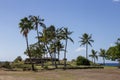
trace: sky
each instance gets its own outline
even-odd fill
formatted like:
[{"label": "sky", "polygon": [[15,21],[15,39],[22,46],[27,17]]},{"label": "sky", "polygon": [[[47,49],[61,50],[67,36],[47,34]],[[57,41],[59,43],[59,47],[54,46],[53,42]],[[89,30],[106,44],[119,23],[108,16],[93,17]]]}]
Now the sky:
[{"label": "sky", "polygon": [[[107,49],[111,46],[113,46],[116,41],[120,36],[120,0],[0,0],[0,61],[12,61],[18,56],[22,56],[23,58],[27,58],[24,54],[25,49],[26,51],[26,46],[25,39],[20,33],[19,25],[20,19],[30,15],[40,16],[41,18],[45,19],[44,23],[48,26],[53,25],[59,28],[62,27],[68,27],[68,29],[74,33],[70,36],[74,39],[74,44],[70,42],[68,43],[67,56],[68,60],[75,59],[76,59],[76,57],[80,55],[85,56],[85,48],[84,46],[80,46],[79,39],[84,33],[92,34],[92,38],[94,41],[94,43],[92,43],[92,47],[89,46],[89,54],[91,54],[91,49],[93,49],[99,52],[100,48]],[[31,44],[35,42],[34,32],[30,32],[29,35],[29,43]],[[102,62],[102,58],[99,58],[97,62]],[[63,57],[63,54],[60,56]],[[110,62],[112,61],[108,61],[106,62]]]}]

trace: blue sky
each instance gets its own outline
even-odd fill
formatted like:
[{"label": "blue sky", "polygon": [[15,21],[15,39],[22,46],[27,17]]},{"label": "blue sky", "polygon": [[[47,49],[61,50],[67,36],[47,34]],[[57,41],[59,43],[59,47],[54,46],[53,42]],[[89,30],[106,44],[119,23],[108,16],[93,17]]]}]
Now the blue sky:
[{"label": "blue sky", "polygon": [[[0,59],[1,61],[10,60],[14,60],[17,56],[21,56],[25,59],[25,55],[23,53],[26,48],[25,40],[23,36],[20,33],[20,29],[18,28],[20,20],[20,19],[26,17],[24,16],[34,15],[38,16],[39,15],[40,17],[45,19],[45,23],[47,26],[54,25],[57,27],[68,27],[69,29],[70,30],[74,32],[71,36],[74,40],[75,42],[74,44],[69,42],[68,47],[68,60],[74,59],[75,58],[79,55],[85,55],[85,51],[84,47],[80,47],[78,41],[79,41],[79,37],[84,33],[92,34],[92,38],[94,39],[93,47],[89,47],[89,55],[91,49],[94,49],[98,51],[101,48],[107,49],[115,43],[116,39],[120,37],[120,0],[0,0]],[[33,32],[30,32],[29,37],[29,42],[34,44],[35,40]],[[100,60],[99,58],[98,62],[102,62],[101,58]]]}]

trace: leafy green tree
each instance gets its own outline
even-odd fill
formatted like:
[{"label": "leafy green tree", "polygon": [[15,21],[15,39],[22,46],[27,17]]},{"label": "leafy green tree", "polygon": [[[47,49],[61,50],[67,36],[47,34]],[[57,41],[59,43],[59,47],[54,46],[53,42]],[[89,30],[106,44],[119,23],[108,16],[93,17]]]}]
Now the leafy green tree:
[{"label": "leafy green tree", "polygon": [[97,59],[98,61],[97,51],[96,51],[92,49],[91,51],[92,53],[88,56],[91,57],[94,59],[94,65],[95,63],[95,59]]},{"label": "leafy green tree", "polygon": [[21,62],[22,61],[22,57],[20,56],[19,56],[13,61],[16,62]]},{"label": "leafy green tree", "polygon": [[[34,58],[42,58],[42,55],[45,54],[44,47],[44,45],[40,44],[40,46],[38,46],[38,43],[34,43],[36,44],[31,44],[29,47],[31,53],[31,57]],[[28,56],[28,54],[27,50],[23,53]],[[39,47],[40,47],[40,48],[39,49]]]},{"label": "leafy green tree", "polygon": [[108,49],[106,55],[107,55],[107,59],[109,59],[113,61],[118,61],[120,65],[120,38],[118,38],[116,44],[115,42],[116,46],[113,46]]},{"label": "leafy green tree", "polygon": [[78,56],[76,60],[76,64],[79,65],[90,65],[90,61],[82,56]]},{"label": "leafy green tree", "polygon": [[106,50],[104,49],[100,49],[99,56],[103,58],[103,64],[105,65],[106,54]]},{"label": "leafy green tree", "polygon": [[33,29],[32,22],[26,17],[22,19],[21,20],[19,24],[19,28],[21,29],[20,32],[22,33],[26,40],[27,47],[28,53],[30,60],[30,62],[32,66],[32,70],[34,70],[34,66],[31,59],[31,54],[29,48],[28,39],[28,35],[29,31]]},{"label": "leafy green tree", "polygon": [[78,41],[82,44],[80,46],[84,45],[83,46],[85,45],[86,47],[86,57],[88,60],[88,45],[92,46],[91,43],[92,42],[94,42],[94,40],[92,40],[92,35],[90,35],[86,33],[85,32],[82,36],[81,38],[80,36],[80,41]]}]

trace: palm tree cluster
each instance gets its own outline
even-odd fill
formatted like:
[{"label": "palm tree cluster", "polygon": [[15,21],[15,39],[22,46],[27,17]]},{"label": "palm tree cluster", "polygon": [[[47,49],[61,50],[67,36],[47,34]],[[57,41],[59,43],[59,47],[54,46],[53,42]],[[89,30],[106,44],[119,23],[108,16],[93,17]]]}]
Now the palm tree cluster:
[{"label": "palm tree cluster", "polygon": [[[67,60],[66,55],[67,51],[67,47],[68,41],[69,40],[72,42],[74,42],[70,36],[73,32],[69,31],[68,28],[65,27],[57,28],[53,25],[52,25],[48,27],[44,24],[44,19],[39,18],[39,16],[33,16],[31,15],[27,17],[22,18],[19,24],[20,32],[22,33],[26,40],[27,50],[25,52],[26,55],[29,56],[30,61],[32,68],[33,71],[34,69],[34,64],[32,60],[34,58],[39,58],[41,60],[41,64],[42,68],[44,66],[44,62],[43,58],[50,57],[51,59],[52,64],[57,68],[57,64],[61,64],[60,63],[60,55],[63,50],[64,54],[64,68],[66,68],[66,64]],[[119,37],[116,43],[116,46],[110,47],[107,51],[104,49],[100,49],[100,51],[99,52],[94,50],[94,49],[91,50],[91,54],[89,56],[88,53],[88,46],[90,45],[92,48],[92,43],[95,41],[92,39],[92,35],[90,35],[86,33],[84,33],[80,38],[80,46],[85,46],[86,48],[86,59],[88,59],[88,57],[91,57],[94,64],[95,64],[95,60],[99,59],[98,58],[98,56],[103,58],[103,64],[105,64],[105,58],[115,60],[117,59],[120,63],[120,39]],[[37,42],[32,44],[29,44],[28,39],[28,33],[32,30],[36,31],[36,35],[35,37],[37,40]],[[58,63],[57,63],[56,59],[58,59]],[[98,53],[100,54],[97,54]]]},{"label": "palm tree cluster", "polygon": [[[26,17],[22,19],[21,20],[19,24],[19,28],[22,30],[20,32],[22,33],[26,40],[27,47],[27,51],[26,49],[25,53],[28,57],[29,55],[30,62],[32,66],[32,70],[34,70],[34,65],[33,65],[34,63],[32,62],[32,58],[40,58],[41,60],[42,68],[44,65],[44,61],[41,59],[49,56],[48,55],[50,56],[52,63],[53,64],[54,64],[57,69],[57,67],[56,61],[53,60],[56,60],[58,57],[58,62],[60,65],[59,57],[60,59],[60,52],[63,51],[64,51],[64,67],[66,67],[66,59],[67,61],[66,57],[67,47],[68,40],[72,41],[73,42],[72,38],[69,36],[73,33],[67,29],[69,28],[61,27],[62,28],[57,28],[53,25],[52,25],[48,27],[47,28],[45,24],[44,23],[44,19],[39,18],[39,16],[34,16],[30,15],[29,17]],[[33,44],[30,44],[29,46],[28,38],[28,34],[31,30],[35,30],[37,34],[38,35],[34,37],[37,38],[37,42]],[[41,30],[38,29],[41,27]]]},{"label": "palm tree cluster", "polygon": [[[84,45],[83,46],[85,45],[86,47],[86,59],[88,59],[88,45],[90,45],[92,47],[92,44],[91,43],[95,41],[92,39],[92,35],[90,35],[86,33],[85,32],[82,36],[81,38],[80,36],[80,41],[79,41],[81,45],[80,46]],[[92,58],[92,61],[95,65],[95,60],[97,59],[98,61],[98,56],[99,56],[103,58],[103,64],[105,64],[106,54],[106,50],[104,49],[100,49],[100,52],[96,51],[93,49],[91,50],[91,54],[89,56],[90,57]],[[99,53],[99,55],[96,54]]]}]

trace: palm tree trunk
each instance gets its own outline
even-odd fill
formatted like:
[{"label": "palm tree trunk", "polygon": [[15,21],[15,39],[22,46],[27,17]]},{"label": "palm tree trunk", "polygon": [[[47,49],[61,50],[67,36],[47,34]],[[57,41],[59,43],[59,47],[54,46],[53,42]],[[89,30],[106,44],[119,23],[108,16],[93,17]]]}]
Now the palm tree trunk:
[{"label": "palm tree trunk", "polygon": [[95,56],[94,58],[94,65],[95,63]]},{"label": "palm tree trunk", "polygon": [[28,44],[28,36],[25,36],[26,40],[27,47],[28,53],[30,59],[30,63],[33,71],[35,70],[34,67],[34,65],[31,58],[31,55]]},{"label": "palm tree trunk", "polygon": [[51,58],[52,66],[54,64],[52,56],[48,47],[46,43],[45,44],[45,45],[48,51]]},{"label": "palm tree trunk", "polygon": [[67,58],[66,60],[66,55],[67,43],[68,40],[66,39],[65,43],[65,47],[64,56],[64,67],[66,70],[66,64]]},{"label": "palm tree trunk", "polygon": [[105,65],[105,57],[103,57],[103,65]]},{"label": "palm tree trunk", "polygon": [[57,68],[56,59],[56,53],[54,51],[54,58],[55,64],[55,68]]},{"label": "palm tree trunk", "polygon": [[60,59],[59,61],[60,55],[60,50],[58,48],[58,64],[60,64]]},{"label": "palm tree trunk", "polygon": [[88,44],[86,44],[86,59],[88,59]]},{"label": "palm tree trunk", "polygon": [[[37,23],[36,26],[37,29],[35,30],[37,31],[38,43],[39,49],[40,47],[39,36],[38,25]],[[41,55],[41,67],[45,66],[44,65],[44,63]]]}]

